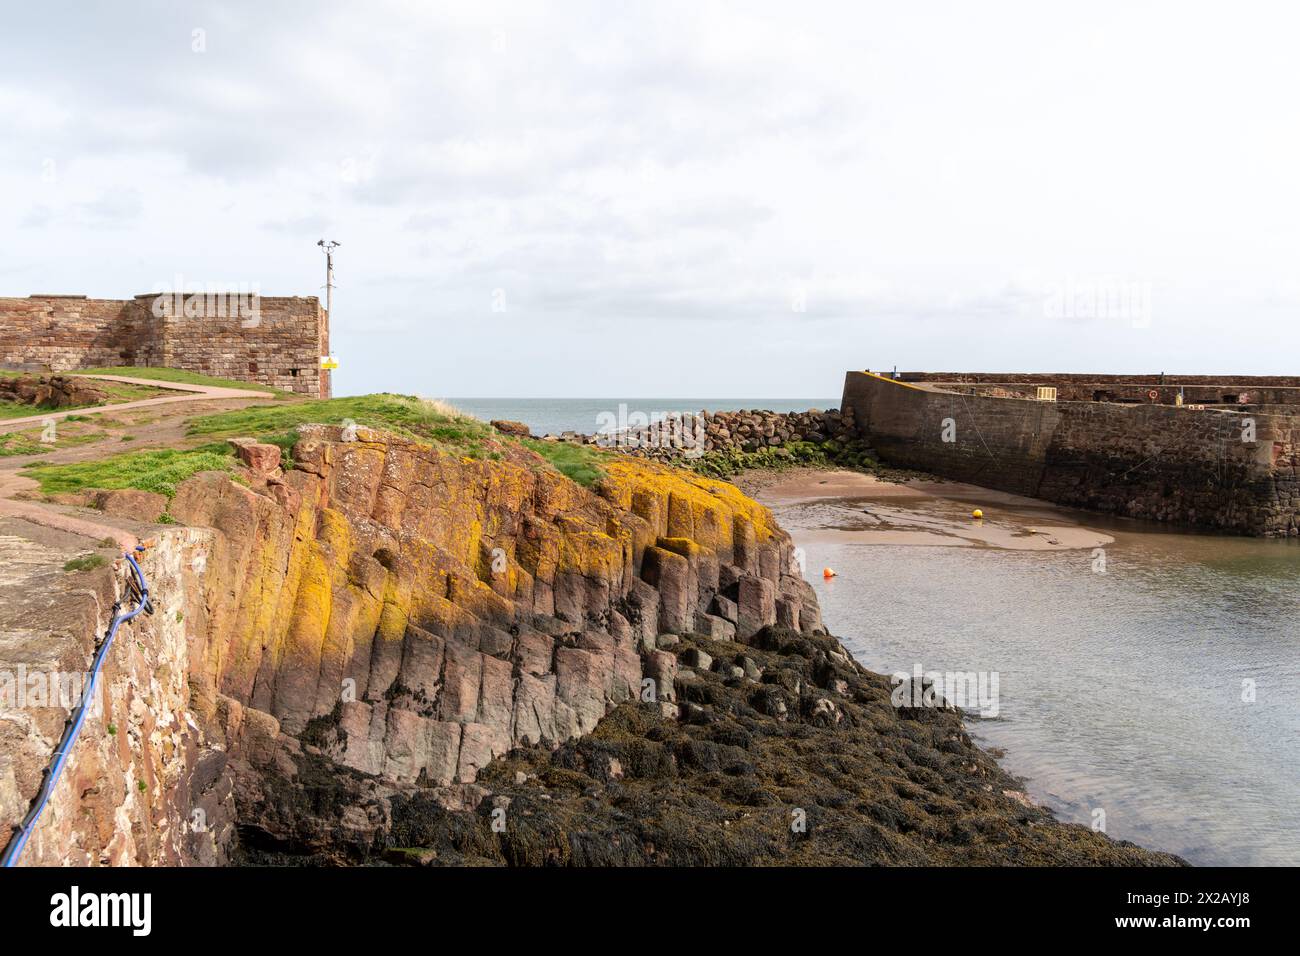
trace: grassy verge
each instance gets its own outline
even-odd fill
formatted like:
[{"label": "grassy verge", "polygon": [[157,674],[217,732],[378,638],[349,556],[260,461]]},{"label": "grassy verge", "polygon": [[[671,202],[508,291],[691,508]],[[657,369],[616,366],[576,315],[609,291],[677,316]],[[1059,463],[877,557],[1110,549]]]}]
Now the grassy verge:
[{"label": "grassy verge", "polygon": [[[553,469],[588,488],[605,475],[602,465],[603,452],[588,446],[506,437],[486,423],[444,404],[403,395],[379,394],[326,400],[263,404],[190,419],[188,432],[191,437],[211,440],[190,450],[159,450],[115,455],[102,460],[61,465],[32,464],[25,469],[47,495],[95,489],[133,488],[173,496],[177,485],[201,470],[233,470],[237,461],[223,439],[245,436],[281,446],[288,467],[298,425],[313,423],[340,425],[349,423],[382,430],[427,443],[464,457],[492,460],[503,458],[503,446],[515,444],[534,451]],[[39,444],[26,454],[50,449]]]},{"label": "grassy verge", "polygon": [[128,367],[116,368],[83,369],[68,374],[102,374],[147,379],[163,382],[219,387],[234,388],[264,392],[275,395],[288,395],[292,394],[273,387],[255,383],[213,377],[178,369],[143,367]]},{"label": "grassy verge", "polygon": [[281,445],[287,451],[296,437],[294,431],[300,424],[315,423],[341,425],[347,423],[394,432],[405,437],[430,442],[471,458],[486,455],[485,439],[500,437],[489,425],[442,403],[407,396],[383,393],[372,395],[302,402],[284,405],[258,405],[233,411],[198,417],[190,421],[189,434],[219,437],[249,436]]},{"label": "grassy verge", "polygon": [[189,450],[168,449],[116,455],[102,460],[58,465],[35,465],[27,467],[24,473],[39,483],[42,493],[49,495],[95,489],[113,490],[131,488],[174,496],[178,484],[199,472],[210,470],[230,470],[236,462],[233,455],[210,446]]},{"label": "grassy verge", "polygon": [[103,439],[107,436],[106,432],[95,430],[78,431],[73,429],[60,427],[57,433],[59,437],[54,442],[44,442],[40,440],[44,428],[35,428],[18,432],[0,433],[0,457],[10,457],[43,454],[65,448],[85,444]]}]

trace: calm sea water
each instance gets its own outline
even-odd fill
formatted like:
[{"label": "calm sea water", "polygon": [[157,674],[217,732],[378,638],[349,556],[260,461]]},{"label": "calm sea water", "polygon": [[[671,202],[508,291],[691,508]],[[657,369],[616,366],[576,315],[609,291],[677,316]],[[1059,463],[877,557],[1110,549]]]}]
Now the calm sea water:
[{"label": "calm sea water", "polygon": [[[1032,552],[973,547],[871,545],[834,540],[819,529],[852,527],[861,503],[838,502],[776,506],[777,518],[806,549],[808,568],[835,567],[841,577],[815,583],[827,623],[865,666],[882,673],[911,672],[917,662],[926,670],[999,672],[1000,711],[994,720],[970,716],[969,726],[980,744],[1004,750],[1003,766],[1027,779],[1027,791],[1065,819],[1091,825],[1095,809],[1103,810],[1109,835],[1179,854],[1195,864],[1300,864],[1300,549],[1295,543],[1145,530],[1146,526],[1079,515],[1080,522],[1114,535],[1104,573],[1095,573],[1089,551]],[[892,506],[925,509],[928,504],[892,502]],[[1250,680],[1255,700],[1242,700]]]},{"label": "calm sea water", "polygon": [[839,396],[832,398],[809,399],[699,398],[673,398],[512,399],[508,398],[449,398],[450,403],[483,420],[504,419],[524,422],[538,435],[549,433],[556,434],[569,430],[587,434],[596,433],[601,414],[620,416],[620,406],[625,406],[627,416],[637,411],[645,415],[715,411],[733,411],[743,409],[763,409],[775,412],[805,411],[812,408],[822,409],[839,408]]},{"label": "calm sea water", "polygon": [[[1003,751],[1002,764],[1025,779],[1028,792],[1063,818],[1089,825],[1100,808],[1109,835],[1179,854],[1196,864],[1300,864],[1300,544],[1183,533],[1076,512],[1076,520],[1117,538],[1106,550],[1106,574],[1096,573],[1088,551],[1030,552],[989,548],[869,545],[827,540],[823,529],[855,527],[860,508],[852,500],[775,506],[777,517],[805,549],[809,569],[834,566],[841,576],[828,583],[813,575],[826,622],[863,664],[876,671],[996,671],[999,676],[999,714],[992,720],[968,713],[970,730],[982,745]],[[619,414],[620,403],[644,413],[757,408],[784,411],[837,407],[840,399],[624,399],[449,399],[473,415],[524,421],[536,432],[595,431],[601,413]],[[926,501],[892,501],[890,507],[926,510]],[[1243,701],[1246,680],[1254,683],[1254,701]],[[971,499],[987,509],[998,503]]]}]

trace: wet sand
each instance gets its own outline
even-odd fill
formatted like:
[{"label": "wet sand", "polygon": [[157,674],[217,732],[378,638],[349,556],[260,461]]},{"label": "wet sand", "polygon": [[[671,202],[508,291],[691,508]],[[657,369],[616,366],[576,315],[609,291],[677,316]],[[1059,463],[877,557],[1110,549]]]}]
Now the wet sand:
[{"label": "wet sand", "polygon": [[[805,536],[809,540],[862,544],[975,547],[1030,551],[1051,551],[1099,548],[1115,542],[1111,535],[1082,523],[1077,515],[1037,500],[954,482],[932,481],[894,482],[859,472],[811,469],[773,475],[739,477],[736,482],[747,492],[769,506],[803,506],[828,510],[826,526]],[[983,518],[971,517],[975,508],[983,511]]]}]

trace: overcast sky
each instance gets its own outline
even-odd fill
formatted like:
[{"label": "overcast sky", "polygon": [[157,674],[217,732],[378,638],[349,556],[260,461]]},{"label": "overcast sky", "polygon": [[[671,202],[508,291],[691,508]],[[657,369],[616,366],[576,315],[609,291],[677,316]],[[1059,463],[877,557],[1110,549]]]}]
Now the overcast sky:
[{"label": "overcast sky", "polygon": [[907,2],[393,3],[58,3],[8,5],[0,35],[0,295],[60,292],[122,298],[175,282],[256,284],[264,294],[323,294],[322,236],[340,241],[333,327],[338,393],[395,390],[438,396],[820,397],[838,395],[846,368],[1300,373],[1300,14],[1294,4]]}]

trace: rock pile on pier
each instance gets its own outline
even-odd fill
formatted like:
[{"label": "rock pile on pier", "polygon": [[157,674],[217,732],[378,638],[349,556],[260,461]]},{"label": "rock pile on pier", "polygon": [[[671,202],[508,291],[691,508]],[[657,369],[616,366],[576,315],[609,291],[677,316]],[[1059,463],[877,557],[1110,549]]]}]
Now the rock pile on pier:
[{"label": "rock pile on pier", "polygon": [[87,379],[64,375],[36,376],[25,375],[12,378],[0,377],[0,402],[10,402],[28,405],[41,409],[54,409],[97,405],[106,401],[106,394],[96,387]]},{"label": "rock pile on pier", "polygon": [[585,435],[574,432],[543,436],[545,440],[562,441],[616,449],[638,456],[666,462],[700,457],[710,453],[751,453],[774,448],[786,448],[803,443],[815,446],[828,446],[827,451],[834,453],[844,444],[860,442],[852,409],[843,412],[833,409],[783,413],[760,409],[748,410],[666,414],[658,416],[647,426]]}]

